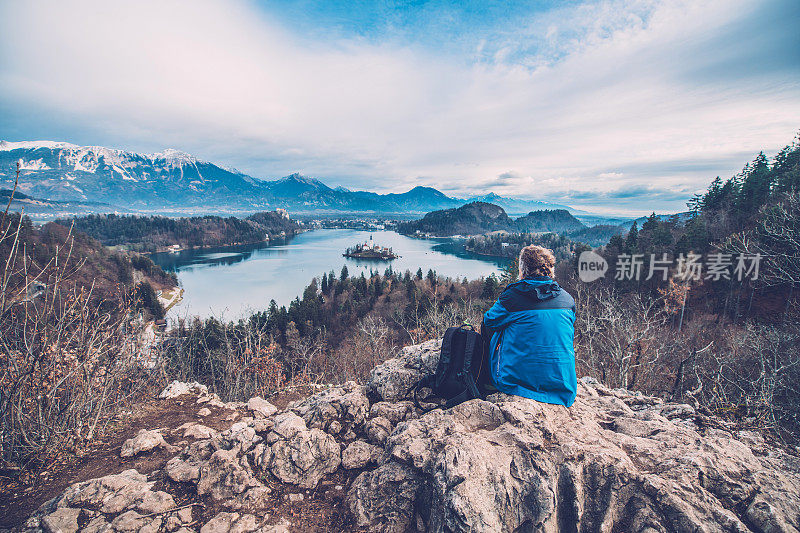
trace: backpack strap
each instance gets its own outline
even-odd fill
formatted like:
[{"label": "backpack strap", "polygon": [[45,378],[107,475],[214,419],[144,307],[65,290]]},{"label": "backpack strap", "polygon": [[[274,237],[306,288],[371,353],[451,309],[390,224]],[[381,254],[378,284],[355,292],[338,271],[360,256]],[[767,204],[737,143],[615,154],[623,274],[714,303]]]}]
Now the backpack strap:
[{"label": "backpack strap", "polygon": [[432,388],[435,383],[435,374],[431,374],[421,379],[413,388],[413,400],[415,405],[421,412],[425,413],[430,411],[436,407],[427,408],[423,407],[420,402],[418,398],[418,393],[420,389],[425,387]]},{"label": "backpack strap", "polygon": [[465,377],[465,381],[468,387],[464,391],[447,401],[445,405],[448,409],[465,401],[473,399],[483,399],[471,374],[470,374]]},{"label": "backpack strap", "polygon": [[436,387],[441,386],[441,382],[445,377],[445,373],[443,370],[449,366],[452,353],[452,343],[454,335],[461,329],[453,327],[447,329],[444,334],[440,352],[440,358],[437,367],[437,371],[435,375],[434,382]]}]

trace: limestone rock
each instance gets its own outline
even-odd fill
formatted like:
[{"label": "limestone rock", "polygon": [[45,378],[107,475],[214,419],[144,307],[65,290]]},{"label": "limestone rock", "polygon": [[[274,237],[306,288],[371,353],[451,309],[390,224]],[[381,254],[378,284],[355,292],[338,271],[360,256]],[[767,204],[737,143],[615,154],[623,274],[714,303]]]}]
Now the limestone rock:
[{"label": "limestone rock", "polygon": [[292,524],[283,517],[278,524],[266,525],[256,531],[259,533],[290,533]]},{"label": "limestone rock", "polygon": [[146,514],[152,514],[163,513],[175,507],[176,505],[174,499],[170,494],[163,491],[150,491],[145,493],[136,506],[138,510]]},{"label": "limestone rock", "polygon": [[354,382],[349,382],[341,386],[330,388],[300,401],[291,406],[291,410],[302,417],[308,428],[319,428],[324,431],[337,434],[341,432],[362,427],[367,418],[369,411],[369,401],[365,394],[364,388]]},{"label": "limestone rock", "polygon": [[161,433],[155,430],[149,430],[141,429],[136,436],[125,441],[122,446],[120,454],[123,458],[128,457],[132,457],[140,453],[149,451],[158,447],[162,447],[170,451],[177,451],[177,449],[167,443]]},{"label": "limestone rock", "polygon": [[369,420],[365,429],[366,433],[370,440],[376,444],[383,445],[388,437],[391,433],[393,428],[391,422],[387,419],[379,416]]},{"label": "limestone rock", "polygon": [[279,440],[263,453],[268,456],[260,461],[273,475],[283,482],[297,485],[306,488],[314,488],[325,475],[335,472],[341,463],[341,450],[339,445],[333,437],[318,429],[296,431],[291,437]]},{"label": "limestone rock", "polygon": [[220,512],[200,529],[200,533],[249,533],[257,529],[257,522],[255,516],[248,514],[240,516],[239,513]]},{"label": "limestone rock", "polygon": [[342,467],[346,469],[359,469],[371,464],[375,464],[383,453],[383,449],[360,440],[356,440],[349,444],[342,453]]},{"label": "limestone rock", "polygon": [[77,532],[79,528],[78,523],[78,519],[81,513],[81,509],[63,507],[58,509],[41,519],[41,527],[48,533],[72,533]]},{"label": "limestone rock", "polygon": [[151,492],[152,483],[147,483],[147,477],[134,470],[127,470],[119,474],[110,475],[71,485],[66,490],[58,500],[57,507],[93,508],[105,513],[118,513],[126,509],[134,507],[145,498],[147,494]]},{"label": "limestone rock", "polygon": [[266,418],[270,417],[277,412],[277,408],[266,400],[260,397],[253,397],[248,400],[247,404],[247,408],[254,412],[259,414]]},{"label": "limestone rock", "polygon": [[280,440],[290,439],[299,432],[307,431],[308,429],[304,420],[294,413],[290,412],[278,414],[274,419],[274,425],[271,431],[267,436],[266,442],[271,444]]},{"label": "limestone rock", "polygon": [[184,524],[192,522],[192,507],[185,507],[178,510],[177,513],[177,518]]},{"label": "limestone rock", "polygon": [[[379,532],[554,531],[725,532],[800,532],[800,462],[752,431],[729,432],[724,424],[697,412],[693,407],[619,389],[611,389],[590,378],[579,379],[577,399],[571,409],[498,393],[483,400],[472,400],[451,408],[418,413],[408,396],[411,387],[436,367],[438,341],[404,349],[398,357],[375,368],[365,388],[352,383],[324,390],[291,406],[290,410],[265,417],[244,417],[221,434],[211,430],[189,443],[164,468],[164,476],[176,482],[197,484],[184,494],[196,494],[208,509],[225,510],[203,525],[204,531],[288,531],[289,524],[259,525],[252,512],[275,505],[270,485],[282,481],[281,493],[301,494],[298,488],[313,488],[341,467],[350,471],[364,469],[351,483],[336,485],[336,492],[347,488],[346,503],[358,528]],[[186,532],[193,527],[190,509],[173,512],[174,496],[154,490],[155,483],[133,469],[72,485],[59,496],[43,504],[25,524],[25,531],[73,530],[79,524],[91,531]],[[180,427],[181,432],[205,425]]]},{"label": "limestone rock", "polygon": [[347,496],[347,501],[359,527],[365,527],[372,531],[389,531],[404,532],[409,530],[414,522],[416,503],[424,483],[423,477],[412,469],[395,462],[388,462],[374,470],[364,472],[357,477]]},{"label": "limestone rock", "polygon": [[208,461],[200,468],[200,476],[197,486],[197,493],[201,495],[210,494],[215,500],[227,500],[245,492],[248,488],[261,485],[259,481],[252,475],[252,470],[240,463],[238,456],[238,449],[231,450],[218,450],[212,454]]},{"label": "limestone rock", "polygon": [[183,434],[183,438],[206,439],[215,437],[218,433],[217,431],[207,426],[200,424],[195,423],[186,428]]},{"label": "limestone rock", "polygon": [[[748,531],[748,524],[756,524],[762,531],[792,531],[800,526],[798,515],[790,510],[800,502],[800,478],[785,458],[760,458],[726,431],[708,430],[703,436],[680,422],[662,416],[663,405],[632,394],[587,391],[585,383],[580,386],[577,402],[569,409],[502,394],[492,395],[487,401],[471,400],[448,410],[435,410],[417,419],[400,422],[386,442],[386,454],[377,470],[360,474],[349,491],[348,503],[359,525],[377,531],[404,531],[418,520],[427,531],[552,531],[568,528],[590,531],[623,529],[657,531]],[[391,499],[394,491],[402,492],[404,497]],[[686,411],[679,407],[667,413]],[[753,494],[764,495],[750,501]]]},{"label": "limestone rock", "polygon": [[211,415],[211,411],[209,408],[205,407],[198,410],[197,415],[197,416],[202,417],[206,417],[210,415]]},{"label": "limestone rock", "polygon": [[[248,421],[242,421],[234,423],[227,431],[221,433],[218,438],[221,447],[225,449],[230,449],[238,446],[242,453],[246,453],[256,444],[263,440],[261,436],[257,435],[255,427],[259,421],[253,420]],[[263,425],[260,429],[264,430],[267,428]]]},{"label": "limestone rock", "polygon": [[434,373],[438,362],[441,340],[432,340],[421,344],[403,348],[398,357],[387,361],[373,369],[367,384],[367,389],[370,394],[388,402],[396,402],[400,400],[408,400],[412,389],[419,381],[423,377]]},{"label": "limestone rock", "polygon": [[111,526],[102,516],[98,516],[91,520],[81,529],[81,533],[107,533],[112,531]]},{"label": "limestone rock", "polygon": [[393,403],[382,401],[373,404],[370,410],[370,418],[381,417],[387,419],[393,424],[416,417],[417,415],[415,407],[412,401],[400,401]]},{"label": "limestone rock", "polygon": [[187,383],[176,380],[172,382],[160,393],[159,397],[165,399],[172,399],[185,394],[193,394],[208,395],[208,387],[197,382]]},{"label": "limestone rock", "polygon": [[111,523],[113,530],[119,532],[157,533],[163,521],[158,517],[145,517],[135,511],[127,511],[114,519]]}]

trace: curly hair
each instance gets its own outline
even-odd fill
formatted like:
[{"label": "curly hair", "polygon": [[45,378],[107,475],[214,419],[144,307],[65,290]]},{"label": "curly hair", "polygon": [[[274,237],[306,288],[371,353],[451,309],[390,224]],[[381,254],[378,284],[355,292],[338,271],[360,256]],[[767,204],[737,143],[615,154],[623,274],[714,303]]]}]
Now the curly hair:
[{"label": "curly hair", "polygon": [[553,252],[546,248],[535,245],[529,245],[521,250],[519,257],[519,280],[540,276],[554,278],[555,258]]}]

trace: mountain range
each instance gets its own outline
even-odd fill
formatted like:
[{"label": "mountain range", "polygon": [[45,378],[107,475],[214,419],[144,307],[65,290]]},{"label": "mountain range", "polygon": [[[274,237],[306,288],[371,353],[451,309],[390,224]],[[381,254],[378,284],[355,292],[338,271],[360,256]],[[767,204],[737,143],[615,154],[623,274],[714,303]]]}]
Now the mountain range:
[{"label": "mountain range", "polygon": [[432,187],[418,186],[404,193],[381,194],[365,191],[354,191],[341,186],[332,188],[318,179],[295,173],[273,181],[258,179],[236,170],[200,160],[187,153],[171,149],[149,155],[98,146],[79,146],[64,142],[44,141],[0,142],[0,187],[12,188],[17,161],[21,164],[19,191],[30,196],[57,201],[102,203],[133,211],[233,212],[285,208],[295,213],[325,212],[376,213],[420,213],[457,207],[476,200],[499,205],[510,213],[522,214],[533,210],[550,209],[567,209],[576,213],[582,212],[561,205],[499,196],[493,193],[466,199],[452,198]]}]

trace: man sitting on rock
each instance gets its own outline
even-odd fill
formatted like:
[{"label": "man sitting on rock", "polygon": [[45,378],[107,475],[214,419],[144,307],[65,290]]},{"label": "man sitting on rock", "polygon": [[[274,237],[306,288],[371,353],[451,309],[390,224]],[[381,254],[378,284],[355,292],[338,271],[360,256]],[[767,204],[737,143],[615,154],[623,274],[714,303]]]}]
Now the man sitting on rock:
[{"label": "man sitting on rock", "polygon": [[491,335],[490,346],[491,375],[497,389],[504,393],[522,396],[542,402],[570,406],[574,401],[577,389],[573,341],[574,336],[575,304],[574,299],[554,281],[555,258],[551,250],[532,245],[524,248],[519,255],[519,281],[508,285],[494,305],[484,315],[485,332]]}]

